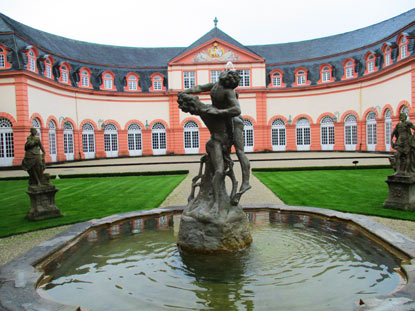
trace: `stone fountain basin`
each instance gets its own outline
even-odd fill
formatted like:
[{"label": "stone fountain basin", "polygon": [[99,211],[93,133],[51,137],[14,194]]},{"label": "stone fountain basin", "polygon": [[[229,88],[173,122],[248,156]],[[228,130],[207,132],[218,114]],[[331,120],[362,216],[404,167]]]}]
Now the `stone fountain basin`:
[{"label": "stone fountain basin", "polygon": [[[167,207],[150,210],[120,214],[76,224],[52,238],[38,245],[19,257],[0,268],[0,310],[15,311],[70,311],[81,310],[77,307],[65,305],[43,298],[37,293],[36,289],[44,274],[43,267],[58,257],[68,255],[78,242],[90,231],[128,220],[145,216],[152,216],[157,217],[165,214],[180,213],[185,207]],[[405,264],[401,266],[407,280],[406,284],[397,291],[389,295],[369,299],[355,310],[392,310],[396,311],[415,310],[415,241],[365,216],[338,212],[331,210],[317,208],[280,205],[245,205],[244,210],[254,211],[265,210],[269,211],[321,216],[329,219],[348,222],[366,235],[376,243],[380,244],[388,251],[402,259]]]}]

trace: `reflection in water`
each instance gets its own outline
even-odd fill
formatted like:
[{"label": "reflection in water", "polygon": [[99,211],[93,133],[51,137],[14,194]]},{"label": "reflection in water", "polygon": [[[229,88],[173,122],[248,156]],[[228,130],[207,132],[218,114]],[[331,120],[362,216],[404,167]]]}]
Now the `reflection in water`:
[{"label": "reflection in water", "polygon": [[398,267],[398,260],[346,223],[328,221],[324,219],[302,215],[259,212],[246,214],[252,225],[253,244],[247,249],[233,254],[193,254],[177,251],[175,232],[177,217],[164,216],[133,221],[93,233],[53,271],[46,272],[53,277],[51,281],[41,286],[38,291],[43,296],[68,304],[84,306],[93,310],[206,310],[331,310],[342,311],[351,310],[359,299],[390,293],[399,285],[400,277],[393,269]]}]

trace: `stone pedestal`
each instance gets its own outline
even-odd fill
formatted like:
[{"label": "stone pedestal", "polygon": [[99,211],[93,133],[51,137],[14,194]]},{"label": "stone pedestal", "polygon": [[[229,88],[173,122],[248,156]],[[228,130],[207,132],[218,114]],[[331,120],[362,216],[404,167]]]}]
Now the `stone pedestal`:
[{"label": "stone pedestal", "polygon": [[177,243],[180,249],[187,251],[201,253],[216,253],[237,251],[250,245],[252,240],[246,215],[241,206],[236,203],[232,204],[230,196],[228,195],[224,184],[224,180],[221,180],[220,195],[218,202],[214,200],[212,180],[212,171],[209,163],[207,163],[205,173],[202,177],[200,185],[200,190],[196,198],[191,197],[188,204],[184,210],[181,218]]},{"label": "stone pedestal", "polygon": [[53,185],[49,184],[50,185],[33,186],[29,186],[27,193],[30,197],[31,207],[29,211],[26,216],[28,220],[32,220],[32,221],[45,219],[58,217],[62,216],[61,212],[56,206],[55,199],[55,195],[58,190]]},{"label": "stone pedestal", "polygon": [[415,210],[415,175],[391,175],[387,178],[386,182],[389,188],[389,193],[388,197],[383,206],[386,208],[405,210]]}]

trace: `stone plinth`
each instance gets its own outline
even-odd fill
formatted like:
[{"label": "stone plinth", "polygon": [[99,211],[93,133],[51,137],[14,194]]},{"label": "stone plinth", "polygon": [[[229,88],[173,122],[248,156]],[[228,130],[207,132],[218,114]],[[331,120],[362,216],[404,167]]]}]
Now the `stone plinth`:
[{"label": "stone plinth", "polygon": [[403,210],[415,210],[415,176],[411,175],[391,175],[387,178],[386,182],[389,188],[389,193],[388,197],[383,206],[386,208],[398,209]]},{"label": "stone plinth", "polygon": [[27,193],[30,197],[31,207],[29,211],[26,216],[28,220],[39,220],[58,217],[62,216],[61,212],[56,206],[55,199],[55,195],[58,190],[53,185],[49,184],[49,185],[34,186],[30,186],[27,191]]},{"label": "stone plinth", "polygon": [[202,177],[199,193],[196,198],[191,197],[181,217],[177,245],[183,250],[201,253],[215,253],[236,251],[244,248],[250,245],[252,240],[246,215],[239,204],[232,204],[230,197],[227,193],[223,180],[221,180],[222,185],[220,188],[220,199],[215,203],[214,196],[212,190],[212,171],[208,162],[205,173]]}]

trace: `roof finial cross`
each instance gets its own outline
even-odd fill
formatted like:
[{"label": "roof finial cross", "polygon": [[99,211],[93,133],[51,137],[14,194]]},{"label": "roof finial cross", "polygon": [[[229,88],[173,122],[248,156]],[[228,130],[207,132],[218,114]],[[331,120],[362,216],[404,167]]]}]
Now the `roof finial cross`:
[{"label": "roof finial cross", "polygon": [[214,20],[213,19],[214,23],[214,27],[216,28],[217,26],[218,20],[216,16]]}]

